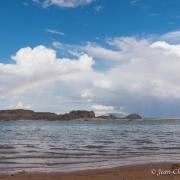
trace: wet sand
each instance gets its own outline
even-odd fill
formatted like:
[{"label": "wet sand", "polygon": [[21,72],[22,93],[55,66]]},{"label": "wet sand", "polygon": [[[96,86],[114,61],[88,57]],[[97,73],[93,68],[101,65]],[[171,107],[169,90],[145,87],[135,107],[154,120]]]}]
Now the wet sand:
[{"label": "wet sand", "polygon": [[[29,173],[23,172],[15,174],[5,175],[0,175],[0,179],[5,180],[172,180],[179,180],[180,178],[180,170],[178,173],[178,170],[180,167],[178,164],[168,163],[155,163],[157,164],[153,164],[137,165],[120,167],[108,169],[94,170],[89,170],[76,172],[66,173]],[[161,175],[159,176],[152,174],[152,169],[154,174],[156,169],[156,173],[161,172]],[[169,174],[170,170],[172,172]]]}]

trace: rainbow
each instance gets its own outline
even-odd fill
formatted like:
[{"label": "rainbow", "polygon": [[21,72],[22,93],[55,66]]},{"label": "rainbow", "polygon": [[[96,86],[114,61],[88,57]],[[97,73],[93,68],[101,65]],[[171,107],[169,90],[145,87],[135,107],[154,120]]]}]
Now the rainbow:
[{"label": "rainbow", "polygon": [[4,91],[0,91],[0,98],[1,98],[14,94],[20,93],[28,89],[40,86],[54,82],[61,79],[65,74],[66,75],[73,72],[71,70],[71,72],[63,74],[63,75],[51,76],[45,76],[42,78],[34,79],[22,84],[20,84],[16,86],[12,87],[9,89]]}]

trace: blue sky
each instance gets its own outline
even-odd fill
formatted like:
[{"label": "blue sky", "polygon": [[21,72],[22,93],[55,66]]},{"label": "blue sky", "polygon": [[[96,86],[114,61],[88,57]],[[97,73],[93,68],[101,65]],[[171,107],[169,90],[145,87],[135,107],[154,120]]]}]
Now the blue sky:
[{"label": "blue sky", "polygon": [[[22,47],[31,46],[35,46],[39,44],[44,44],[48,46],[51,44],[52,38],[67,43],[83,43],[86,41],[96,41],[98,36],[100,43],[105,37],[126,36],[134,35],[139,36],[153,34],[162,34],[169,31],[173,31],[179,28],[180,18],[179,8],[180,4],[179,0],[168,0],[164,1],[158,0],[122,0],[118,1],[114,0],[97,0],[85,6],[80,6],[76,8],[67,8],[55,6],[44,8],[39,3],[34,3],[30,0],[8,0],[4,1],[1,1],[0,12],[1,31],[0,38],[1,42],[0,47],[1,55],[1,59],[7,59],[12,54]],[[46,31],[47,28],[64,32],[65,36],[61,36],[50,34]],[[102,8],[98,13],[95,9],[97,6],[101,6]]]},{"label": "blue sky", "polygon": [[180,91],[179,82],[180,78],[177,74],[180,67],[179,58],[180,44],[180,1],[174,0],[88,0],[2,0],[0,8],[0,71],[1,75],[0,96],[1,100],[0,105],[0,109],[13,108],[28,108],[40,111],[51,111],[60,113],[75,109],[86,109],[93,110],[100,114],[113,113],[118,113],[127,114],[132,112],[136,112],[146,116],[179,116],[180,99]]}]

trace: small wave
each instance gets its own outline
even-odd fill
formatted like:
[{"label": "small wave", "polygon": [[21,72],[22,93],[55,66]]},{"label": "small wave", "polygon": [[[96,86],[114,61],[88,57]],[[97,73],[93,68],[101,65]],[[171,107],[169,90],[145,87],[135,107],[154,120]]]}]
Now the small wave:
[{"label": "small wave", "polygon": [[37,146],[35,145],[28,144],[23,147],[32,148],[37,148]]},{"label": "small wave", "polygon": [[150,147],[145,146],[141,147],[135,149],[144,150],[160,150],[160,148],[158,147]]},{"label": "small wave", "polygon": [[150,140],[146,140],[144,139],[140,140],[142,139],[136,139],[134,140],[135,144],[140,144],[138,145],[143,144],[152,144],[154,143]]},{"label": "small wave", "polygon": [[2,144],[4,145],[0,145],[0,149],[15,149],[15,147],[10,145]]},{"label": "small wave", "polygon": [[103,148],[105,146],[99,145],[88,145],[84,147],[91,149],[96,148]]},{"label": "small wave", "polygon": [[114,143],[114,141],[106,140],[108,141],[104,140],[99,140],[101,141],[96,141],[94,142],[106,144],[110,144]]},{"label": "small wave", "polygon": [[169,150],[180,150],[180,147],[166,147],[162,149]]},{"label": "small wave", "polygon": [[49,148],[52,150],[63,150],[64,151],[68,149],[66,148],[62,148],[54,147]]},{"label": "small wave", "polygon": [[[9,151],[6,150],[7,151],[1,151],[0,149],[0,154],[12,154],[10,155],[14,154],[18,154],[20,152],[12,151],[11,150]],[[4,150],[6,149],[2,149]]]}]

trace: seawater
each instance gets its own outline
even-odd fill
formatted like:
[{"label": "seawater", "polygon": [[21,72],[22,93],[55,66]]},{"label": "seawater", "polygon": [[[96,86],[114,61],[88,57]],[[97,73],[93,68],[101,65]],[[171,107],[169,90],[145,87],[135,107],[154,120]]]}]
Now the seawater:
[{"label": "seawater", "polygon": [[22,171],[42,171],[49,172],[56,171],[61,172],[91,169],[103,168],[127,165],[154,162],[163,162],[180,161],[180,120],[146,121],[128,121],[124,122],[120,121],[80,121],[76,120],[66,121],[54,121],[42,120],[38,121],[28,120],[23,121],[0,121],[0,172],[2,173]]}]

